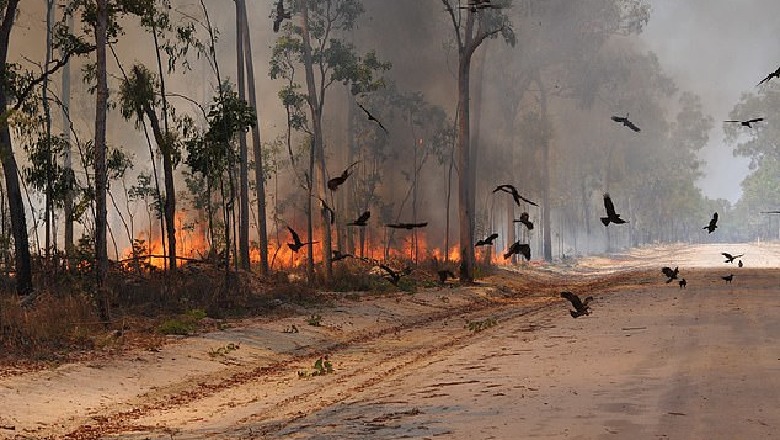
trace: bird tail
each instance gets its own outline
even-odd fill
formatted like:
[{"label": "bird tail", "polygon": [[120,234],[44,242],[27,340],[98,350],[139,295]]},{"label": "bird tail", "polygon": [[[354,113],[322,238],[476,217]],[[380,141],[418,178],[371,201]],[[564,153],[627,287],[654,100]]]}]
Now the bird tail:
[{"label": "bird tail", "polygon": [[610,218],[608,217],[601,217],[600,219],[604,226],[607,228],[610,222]]}]

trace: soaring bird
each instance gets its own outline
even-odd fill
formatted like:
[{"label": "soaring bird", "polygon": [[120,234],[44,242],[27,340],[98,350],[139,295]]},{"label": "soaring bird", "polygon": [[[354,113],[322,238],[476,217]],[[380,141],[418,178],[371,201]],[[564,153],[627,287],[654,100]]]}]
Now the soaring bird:
[{"label": "soaring bird", "polygon": [[334,261],[332,262],[343,260],[347,258],[354,257],[354,255],[347,253],[342,253],[340,250],[336,249],[337,250],[332,250],[332,254],[331,261]]},{"label": "soaring bird", "polygon": [[365,211],[353,222],[347,223],[346,226],[356,226],[363,227],[367,225],[367,222],[370,217],[370,211]]},{"label": "soaring bird", "polygon": [[519,219],[514,219],[513,222],[518,222],[523,224],[530,230],[534,229],[534,224],[529,219],[529,213],[527,212],[523,212],[520,217]]},{"label": "soaring bird", "polygon": [[509,248],[506,253],[504,253],[503,257],[505,260],[510,258],[511,256],[516,254],[518,255],[522,255],[525,259],[530,261],[531,256],[530,245],[528,244],[522,244],[519,242],[514,242]]},{"label": "soaring bird", "polygon": [[417,228],[425,228],[428,224],[427,222],[413,223],[405,223],[401,222],[403,223],[396,223],[386,224],[386,227],[397,229],[405,229],[409,230]]},{"label": "soaring bird", "polygon": [[763,211],[760,213],[769,214],[780,214],[780,211]]},{"label": "soaring bird", "polygon": [[492,233],[492,234],[485,238],[486,239],[481,239],[476,242],[475,246],[479,246],[492,245],[494,240],[500,236],[496,233]]},{"label": "soaring bird", "polygon": [[305,245],[318,243],[316,241],[310,242],[304,242],[306,243],[301,242],[299,235],[292,228],[288,226],[288,229],[292,235],[293,243],[287,243],[288,247],[294,252],[296,253]]},{"label": "soaring bird", "polygon": [[369,121],[372,121],[379,125],[380,128],[387,134],[389,134],[388,130],[384,127],[382,123],[372,114],[361,104],[358,102],[357,104],[360,108],[366,114]]},{"label": "soaring bird", "polygon": [[703,227],[702,229],[707,229],[710,234],[715,231],[716,227],[717,229],[718,214],[719,213],[715,212],[712,218],[709,222],[708,226]]},{"label": "soaring bird", "polygon": [[455,279],[456,277],[454,273],[450,270],[438,270],[437,273],[439,278],[440,284],[444,284],[447,280],[449,278]]},{"label": "soaring bird", "polygon": [[725,283],[731,283],[733,279],[734,274],[731,274],[727,276],[722,276],[721,279],[725,281],[727,282]]},{"label": "soaring bird", "polygon": [[728,120],[723,122],[732,123],[740,123],[742,127],[752,128],[751,124],[758,122],[764,121],[764,117],[759,117],[744,121],[734,120]]},{"label": "soaring bird", "polygon": [[724,263],[733,263],[734,260],[739,258],[745,254],[733,255],[732,255],[728,253],[722,253],[725,259]]},{"label": "soaring bird", "polygon": [[584,315],[589,315],[589,303],[594,300],[592,296],[586,297],[584,301],[583,301],[575,294],[571,292],[565,291],[561,292],[560,296],[568,300],[576,310],[572,311],[570,309],[570,313],[573,318],[577,318]]},{"label": "soaring bird", "polygon": [[685,289],[687,285],[687,283],[685,279],[684,278],[678,281],[678,282],[680,289]]},{"label": "soaring bird", "polygon": [[775,71],[771,73],[757,84],[757,87],[766,82],[774,78],[780,78],[780,67],[778,67]]},{"label": "soaring bird", "polygon": [[669,278],[665,283],[669,283],[673,280],[678,279],[678,276],[679,270],[677,266],[673,271],[669,266],[664,266],[662,269],[662,273]]},{"label": "soaring bird", "polygon": [[400,280],[401,276],[410,274],[412,268],[408,267],[402,271],[396,271],[389,267],[383,264],[379,264],[379,267],[386,272],[385,278],[393,284],[396,285]]},{"label": "soaring bird", "polygon": [[358,160],[347,167],[340,175],[328,180],[327,185],[328,189],[332,191],[336,191],[343,183],[345,183],[348,178],[352,173],[351,168],[359,162]]},{"label": "soaring bird", "polygon": [[319,201],[320,199],[321,206],[323,210],[329,213],[330,219],[330,224],[334,224],[335,222],[335,212],[322,198],[318,197]]},{"label": "soaring bird", "polygon": [[521,201],[529,204],[533,206],[538,206],[538,204],[526,198],[519,194],[519,192],[515,186],[507,184],[502,184],[504,185],[499,185],[491,192],[495,193],[498,191],[502,191],[512,195],[514,200],[518,206],[521,206]]},{"label": "soaring bird", "polygon": [[635,132],[639,132],[642,130],[627,118],[629,118],[629,114],[627,113],[625,117],[619,116],[612,116],[611,119],[612,121],[620,123],[624,126],[629,128]]},{"label": "soaring bird", "polygon": [[620,217],[620,214],[617,214],[615,211],[614,205],[608,193],[605,193],[603,197],[605,207],[607,215],[606,217],[601,217],[600,219],[604,226],[608,227],[609,223],[622,224],[626,223],[626,221]]},{"label": "soaring bird", "polygon": [[279,31],[280,26],[284,19],[292,18],[290,12],[285,12],[284,7],[283,0],[277,0],[276,10],[276,14],[273,23],[273,30],[275,33]]}]

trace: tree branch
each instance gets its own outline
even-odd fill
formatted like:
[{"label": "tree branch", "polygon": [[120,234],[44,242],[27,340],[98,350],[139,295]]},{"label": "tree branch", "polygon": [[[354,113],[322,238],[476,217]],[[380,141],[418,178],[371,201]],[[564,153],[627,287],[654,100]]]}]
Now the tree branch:
[{"label": "tree branch", "polygon": [[[27,96],[32,92],[33,88],[47,79],[52,74],[67,64],[70,58],[75,52],[66,52],[62,59],[56,60],[53,62],[53,66],[43,72],[43,74],[29,83],[22,90],[16,97],[16,102],[13,108],[13,112],[19,110]],[[88,53],[94,51],[96,47],[91,47],[89,51],[85,52],[79,52],[79,54]]]},{"label": "tree branch", "polygon": [[455,12],[451,5],[450,6],[449,0],[441,0],[449,16],[450,16],[455,33],[459,51],[463,51],[463,42],[461,38],[460,31],[460,27],[457,20],[455,16]]}]

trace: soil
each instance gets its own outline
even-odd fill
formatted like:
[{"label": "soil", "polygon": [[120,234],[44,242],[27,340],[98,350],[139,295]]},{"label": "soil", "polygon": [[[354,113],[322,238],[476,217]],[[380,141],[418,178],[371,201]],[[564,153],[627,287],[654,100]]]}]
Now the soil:
[{"label": "soil", "polygon": [[[186,338],[172,338],[159,350],[128,350],[122,357],[73,363],[53,369],[0,377],[0,439],[328,439],[401,438],[494,439],[529,438],[579,439],[776,438],[780,425],[780,319],[780,243],[750,244],[644,247],[625,254],[586,258],[572,265],[502,269],[473,286],[422,289],[413,294],[341,294],[329,305],[302,309],[283,303],[295,316],[234,322],[230,329]],[[560,294],[563,289],[594,298],[589,316],[572,319]],[[660,266],[678,266],[688,288],[665,282]],[[743,253],[744,267],[723,263],[720,252]],[[719,278],[734,273],[731,284]]]}]

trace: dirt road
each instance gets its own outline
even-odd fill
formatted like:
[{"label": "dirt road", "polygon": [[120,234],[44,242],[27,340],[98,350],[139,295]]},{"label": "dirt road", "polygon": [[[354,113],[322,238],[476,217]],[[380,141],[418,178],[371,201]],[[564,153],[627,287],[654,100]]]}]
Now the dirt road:
[{"label": "dirt road", "polygon": [[[464,439],[565,438],[623,438],[694,439],[775,438],[780,424],[780,322],[780,268],[725,268],[736,274],[732,285],[720,280],[723,268],[694,268],[696,262],[680,269],[688,284],[686,291],[664,282],[659,270],[585,276],[542,273],[505,274],[491,279],[493,286],[438,290],[376,298],[346,299],[307,313],[322,316],[318,327],[299,317],[266,322],[247,322],[245,327],[187,339],[157,352],[133,353],[118,361],[69,366],[0,380],[0,437],[20,438],[225,439],[256,438],[283,439],[444,438]],[[572,320],[557,293],[564,288],[596,297],[592,316]],[[311,375],[315,361],[326,354],[334,372],[318,376]],[[762,250],[762,261],[780,261],[780,247]],[[610,267],[637,265],[630,259],[609,262]],[[300,332],[284,333],[294,323]]]}]

